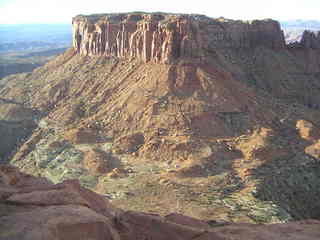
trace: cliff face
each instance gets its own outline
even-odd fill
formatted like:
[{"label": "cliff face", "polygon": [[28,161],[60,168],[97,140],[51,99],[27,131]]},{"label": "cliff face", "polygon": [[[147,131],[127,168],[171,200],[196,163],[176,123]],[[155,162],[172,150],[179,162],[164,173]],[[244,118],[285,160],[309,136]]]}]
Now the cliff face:
[{"label": "cliff face", "polygon": [[[75,48],[71,49],[32,73],[8,78],[0,89],[1,98],[25,103],[27,108],[39,111],[38,127],[17,151],[10,162],[29,173],[44,176],[57,183],[72,178],[79,179],[82,184],[111,198],[114,204],[127,210],[150,211],[165,215],[174,210],[187,215],[207,220],[212,218],[236,222],[274,223],[288,221],[292,219],[320,218],[320,167],[319,163],[320,131],[320,50],[299,46],[297,48],[286,46],[278,23],[270,20],[247,23],[222,19],[211,19],[197,15],[135,14],[80,16],[73,19]],[[16,113],[10,104],[0,104],[0,116],[8,113],[19,120],[20,112]]]},{"label": "cliff face", "polygon": [[320,49],[320,32],[316,33],[315,33],[311,31],[304,31],[302,38],[300,43],[303,48]]},{"label": "cliff face", "polygon": [[285,48],[285,43],[284,36],[281,30],[278,22],[272,20],[254,21],[250,23],[246,22],[221,19],[213,19],[199,15],[180,15],[158,14],[108,14],[110,15],[88,16],[78,16],[73,19],[73,45],[77,52],[83,55],[99,55],[114,56],[122,58],[138,58],[145,62],[152,61],[164,63],[168,63],[177,58],[182,57],[203,59],[208,53],[216,49],[233,48],[253,48],[262,45],[274,49],[278,49]]}]

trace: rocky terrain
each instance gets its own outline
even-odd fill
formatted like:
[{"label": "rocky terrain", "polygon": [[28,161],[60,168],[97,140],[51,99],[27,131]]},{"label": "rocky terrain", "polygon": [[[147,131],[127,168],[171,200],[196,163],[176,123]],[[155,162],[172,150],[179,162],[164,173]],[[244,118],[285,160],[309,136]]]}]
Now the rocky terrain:
[{"label": "rocky terrain", "polygon": [[152,60],[154,62],[169,63],[179,58],[191,58],[193,61],[197,59],[204,60],[215,49],[239,49],[253,48],[260,45],[264,45],[276,49],[280,49],[285,46],[283,36],[278,22],[269,20],[263,21],[255,21],[250,24],[222,19],[214,21],[204,16],[198,15],[191,16],[154,14],[150,15],[134,14],[125,15],[112,14],[103,16],[92,16],[86,17],[80,16],[73,18],[73,34],[74,46],[78,53],[82,55],[103,55],[127,58],[138,58],[145,62]]},{"label": "rocky terrain", "polygon": [[281,223],[293,220],[320,219],[320,129],[319,114],[320,64],[319,35],[307,31],[300,42],[288,45],[278,22],[271,20],[244,22],[220,18],[214,19],[199,15],[185,15],[132,13],[78,16],[73,19],[73,48],[29,74],[15,75],[0,80],[0,95],[5,101],[0,102],[0,115],[3,120],[10,121],[30,122],[34,125],[26,128],[29,132],[21,136],[17,127],[11,141],[6,140],[6,153],[2,160],[11,163],[26,173],[47,178],[56,184],[76,177],[82,185],[103,195],[114,205],[124,210],[146,212],[164,216],[174,212],[208,221],[212,219],[218,221],[252,223]]},{"label": "rocky terrain", "polygon": [[0,239],[21,240],[63,239],[74,240],[102,239],[119,240],[150,239],[159,240],[164,239],[187,240],[192,239],[229,240],[240,239],[253,240],[265,240],[269,239],[286,240],[298,239],[311,240],[320,239],[320,221],[312,220],[307,220],[295,223],[266,225],[234,224],[214,221],[203,221],[174,213],[162,217],[158,215],[142,213],[131,211],[124,211],[113,206],[101,196],[91,191],[81,187],[77,180],[68,180],[55,185],[43,178],[38,178],[21,173],[14,167],[7,165],[0,165]]}]

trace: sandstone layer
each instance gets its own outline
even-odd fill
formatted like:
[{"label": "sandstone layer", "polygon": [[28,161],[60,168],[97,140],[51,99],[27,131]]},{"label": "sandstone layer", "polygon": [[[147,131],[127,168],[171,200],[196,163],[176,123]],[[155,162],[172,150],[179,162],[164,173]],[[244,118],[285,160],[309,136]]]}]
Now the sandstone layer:
[{"label": "sandstone layer", "polygon": [[264,46],[274,49],[278,49],[285,48],[285,44],[284,37],[278,22],[270,20],[247,22],[237,21],[222,19],[213,19],[200,15],[143,14],[112,14],[84,16],[78,16],[73,19],[73,45],[77,52],[83,55],[98,55],[113,56],[123,58],[138,58],[145,62],[151,61],[165,63],[169,63],[180,57],[204,60],[208,53],[223,48],[244,49],[248,49],[260,46]]},{"label": "sandstone layer", "polygon": [[[4,79],[0,92],[2,98],[14,100],[40,113],[38,117],[31,115],[37,126],[29,138],[23,141],[10,161],[25,172],[46,177],[56,184],[77,177],[83,185],[104,194],[116,205],[127,210],[152,212],[164,215],[175,212],[198,218],[251,223],[278,223],[311,218],[320,219],[320,163],[319,152],[320,52],[313,44],[286,46],[278,23],[271,20],[247,22],[219,19],[212,19],[196,15],[144,14],[132,14],[80,16],[74,18],[74,47],[31,74],[16,76]],[[12,112],[12,106],[0,103],[0,113]]]},{"label": "sandstone layer", "polygon": [[23,174],[13,167],[8,165],[0,165],[0,239],[21,240],[36,240],[40,239],[55,240],[82,240],[94,239],[99,240],[123,240],[146,239],[163,240],[167,239],[184,240],[192,239],[229,240],[233,239],[260,240],[272,239],[285,240],[299,239],[312,240],[320,238],[320,221],[311,220],[281,225],[248,225],[220,223],[213,220],[208,222],[202,221],[178,214],[171,214],[164,217],[148,214],[117,209],[101,196],[80,186],[78,181],[66,181],[60,184],[54,185],[45,179]]},{"label": "sandstone layer", "polygon": [[311,31],[304,31],[304,32],[301,39],[300,43],[302,47],[312,49],[320,49],[320,32],[316,33]]}]

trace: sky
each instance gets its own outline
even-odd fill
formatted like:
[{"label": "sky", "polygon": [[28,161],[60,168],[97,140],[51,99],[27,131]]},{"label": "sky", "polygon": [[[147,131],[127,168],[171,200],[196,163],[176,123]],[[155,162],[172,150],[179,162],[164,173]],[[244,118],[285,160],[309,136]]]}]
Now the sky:
[{"label": "sky", "polygon": [[117,12],[144,11],[150,12],[155,11],[181,13],[194,13],[203,14],[212,17],[221,17],[246,20],[272,18],[278,20],[292,20],[296,19],[311,20],[320,20],[320,0],[232,0],[210,0],[160,0],[156,1],[150,0],[132,0],[126,1],[122,0],[0,0],[0,24],[18,24],[41,23],[70,23],[73,16],[80,14],[87,14]]}]

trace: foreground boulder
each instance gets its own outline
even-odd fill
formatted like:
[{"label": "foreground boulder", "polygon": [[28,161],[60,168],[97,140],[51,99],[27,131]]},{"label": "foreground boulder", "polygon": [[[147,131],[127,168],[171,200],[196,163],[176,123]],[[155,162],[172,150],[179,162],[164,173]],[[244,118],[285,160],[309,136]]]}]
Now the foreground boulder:
[{"label": "foreground boulder", "polygon": [[0,165],[0,239],[20,240],[25,239],[35,240],[40,239],[52,240],[75,239],[119,240],[148,239],[162,240],[169,239],[185,240],[192,239],[207,240],[248,239],[264,240],[271,239],[301,239],[308,240],[320,238],[320,221],[313,220],[284,224],[265,225],[235,224],[220,223],[213,221],[206,222],[177,214],[173,214],[163,217],[151,214],[130,211],[126,212],[115,208],[103,197],[91,191],[81,187],[77,181],[71,180],[55,185],[44,179],[35,177],[19,172],[17,168],[7,165]]}]

